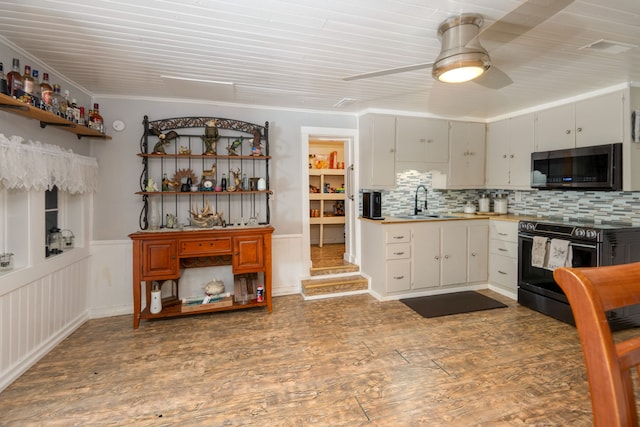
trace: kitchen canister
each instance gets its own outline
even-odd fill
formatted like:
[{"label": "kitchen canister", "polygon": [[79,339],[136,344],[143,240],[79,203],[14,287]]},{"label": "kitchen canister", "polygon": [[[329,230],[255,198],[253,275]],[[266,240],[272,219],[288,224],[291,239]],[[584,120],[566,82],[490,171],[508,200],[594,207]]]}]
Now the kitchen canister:
[{"label": "kitchen canister", "polygon": [[482,194],[479,199],[478,202],[478,208],[479,212],[489,212],[490,210],[490,201],[489,197],[485,194]]},{"label": "kitchen canister", "polygon": [[162,302],[161,289],[155,284],[154,283],[154,288],[151,292],[150,313],[155,314],[159,314],[162,310]]},{"label": "kitchen canister", "polygon": [[508,208],[508,203],[507,199],[506,194],[496,194],[495,198],[494,199],[494,212],[500,214],[507,214]]}]

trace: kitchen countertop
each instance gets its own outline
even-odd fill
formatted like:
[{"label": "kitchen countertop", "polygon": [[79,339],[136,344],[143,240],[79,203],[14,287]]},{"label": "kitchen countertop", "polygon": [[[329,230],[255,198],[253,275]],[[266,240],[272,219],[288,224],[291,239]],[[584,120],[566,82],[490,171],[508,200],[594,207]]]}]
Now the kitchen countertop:
[{"label": "kitchen countertop", "polygon": [[485,219],[504,221],[511,221],[516,222],[522,220],[531,220],[533,219],[540,220],[540,217],[521,215],[508,214],[500,215],[496,215],[492,213],[486,214],[478,213],[474,214],[458,213],[442,213],[442,215],[446,215],[446,218],[400,218],[389,215],[380,220],[376,220],[362,217],[358,217],[361,220],[381,224],[394,224],[405,223],[426,222],[445,221],[468,220],[487,220]]}]

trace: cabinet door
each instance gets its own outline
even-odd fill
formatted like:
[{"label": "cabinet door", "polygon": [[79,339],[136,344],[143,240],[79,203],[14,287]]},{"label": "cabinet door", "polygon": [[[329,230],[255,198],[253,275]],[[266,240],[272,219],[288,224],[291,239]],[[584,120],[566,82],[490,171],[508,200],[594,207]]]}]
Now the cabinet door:
[{"label": "cabinet door", "polygon": [[260,271],[264,270],[264,254],[263,250],[264,244],[263,236],[259,235],[254,236],[239,236],[234,238],[234,251],[232,265],[234,274]]},{"label": "cabinet door", "polygon": [[510,165],[510,119],[506,119],[500,121],[491,123],[487,125],[487,150],[486,162],[487,166],[486,181],[486,187],[491,188],[502,188],[509,185]]},{"label": "cabinet door", "polygon": [[444,120],[426,118],[410,117],[398,117],[396,124],[397,133],[396,142],[397,153],[396,154],[396,160],[400,162],[423,163],[446,163],[448,159],[449,127],[448,121]]},{"label": "cabinet door", "polygon": [[413,258],[412,269],[412,273],[413,289],[434,288],[440,286],[440,268],[441,263],[440,248],[440,227],[436,224],[415,224],[412,229],[412,241],[413,249],[412,254]]},{"label": "cabinet door", "polygon": [[461,122],[452,122],[450,136],[450,160],[448,184],[450,188],[480,187],[484,186],[485,180],[485,127],[484,123]]},{"label": "cabinet door", "polygon": [[623,142],[623,92],[614,92],[612,93],[581,101],[575,103],[576,146],[581,147]]},{"label": "cabinet door", "polygon": [[141,242],[142,252],[142,279],[157,279],[165,278],[165,279],[178,277],[179,273],[179,262],[177,254],[177,240],[146,240]]},{"label": "cabinet door", "polygon": [[361,135],[360,153],[361,163],[361,187],[367,189],[389,189],[395,187],[396,174],[395,167],[395,117],[383,115],[368,115],[362,117],[360,129]]},{"label": "cabinet door", "polygon": [[454,222],[442,226],[441,234],[442,279],[442,285],[445,286],[454,284],[467,283],[467,255],[468,251],[467,242],[467,227]]},{"label": "cabinet door", "polygon": [[468,282],[483,282],[488,280],[488,251],[489,229],[487,224],[482,225],[470,225],[468,228],[468,261],[467,265],[468,269]]},{"label": "cabinet door", "polygon": [[[509,178],[509,186],[517,188],[530,188],[531,178],[531,156],[534,146],[534,115],[532,113],[516,117],[510,119],[509,124]],[[490,173],[489,167],[486,174]]]},{"label": "cabinet door", "polygon": [[574,104],[565,105],[541,111],[536,114],[535,135],[535,151],[542,151],[572,148],[575,146],[575,142],[574,129],[575,125]]}]

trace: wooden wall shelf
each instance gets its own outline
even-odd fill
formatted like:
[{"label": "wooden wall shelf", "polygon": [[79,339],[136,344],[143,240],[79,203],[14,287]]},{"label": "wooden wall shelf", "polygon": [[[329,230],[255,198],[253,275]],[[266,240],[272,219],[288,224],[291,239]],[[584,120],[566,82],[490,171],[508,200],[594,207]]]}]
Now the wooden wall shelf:
[{"label": "wooden wall shelf", "polygon": [[47,126],[55,126],[69,132],[77,135],[78,139],[85,137],[108,139],[112,138],[107,135],[90,128],[73,123],[48,111],[43,110],[22,102],[7,95],[0,94],[0,108],[4,109],[9,112],[31,119],[39,121],[41,129]]}]

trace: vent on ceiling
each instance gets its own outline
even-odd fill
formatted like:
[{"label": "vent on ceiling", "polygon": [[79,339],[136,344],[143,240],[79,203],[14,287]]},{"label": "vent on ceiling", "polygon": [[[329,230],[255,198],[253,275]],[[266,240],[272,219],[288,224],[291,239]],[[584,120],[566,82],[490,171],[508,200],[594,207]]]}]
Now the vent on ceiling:
[{"label": "vent on ceiling", "polygon": [[605,53],[614,54],[618,54],[626,52],[633,48],[637,48],[638,46],[626,43],[608,40],[604,39],[601,39],[596,41],[582,47],[579,49],[589,49]]},{"label": "vent on ceiling", "polygon": [[353,98],[343,98],[333,105],[333,107],[338,108],[343,107],[350,104],[354,103],[357,100]]}]

